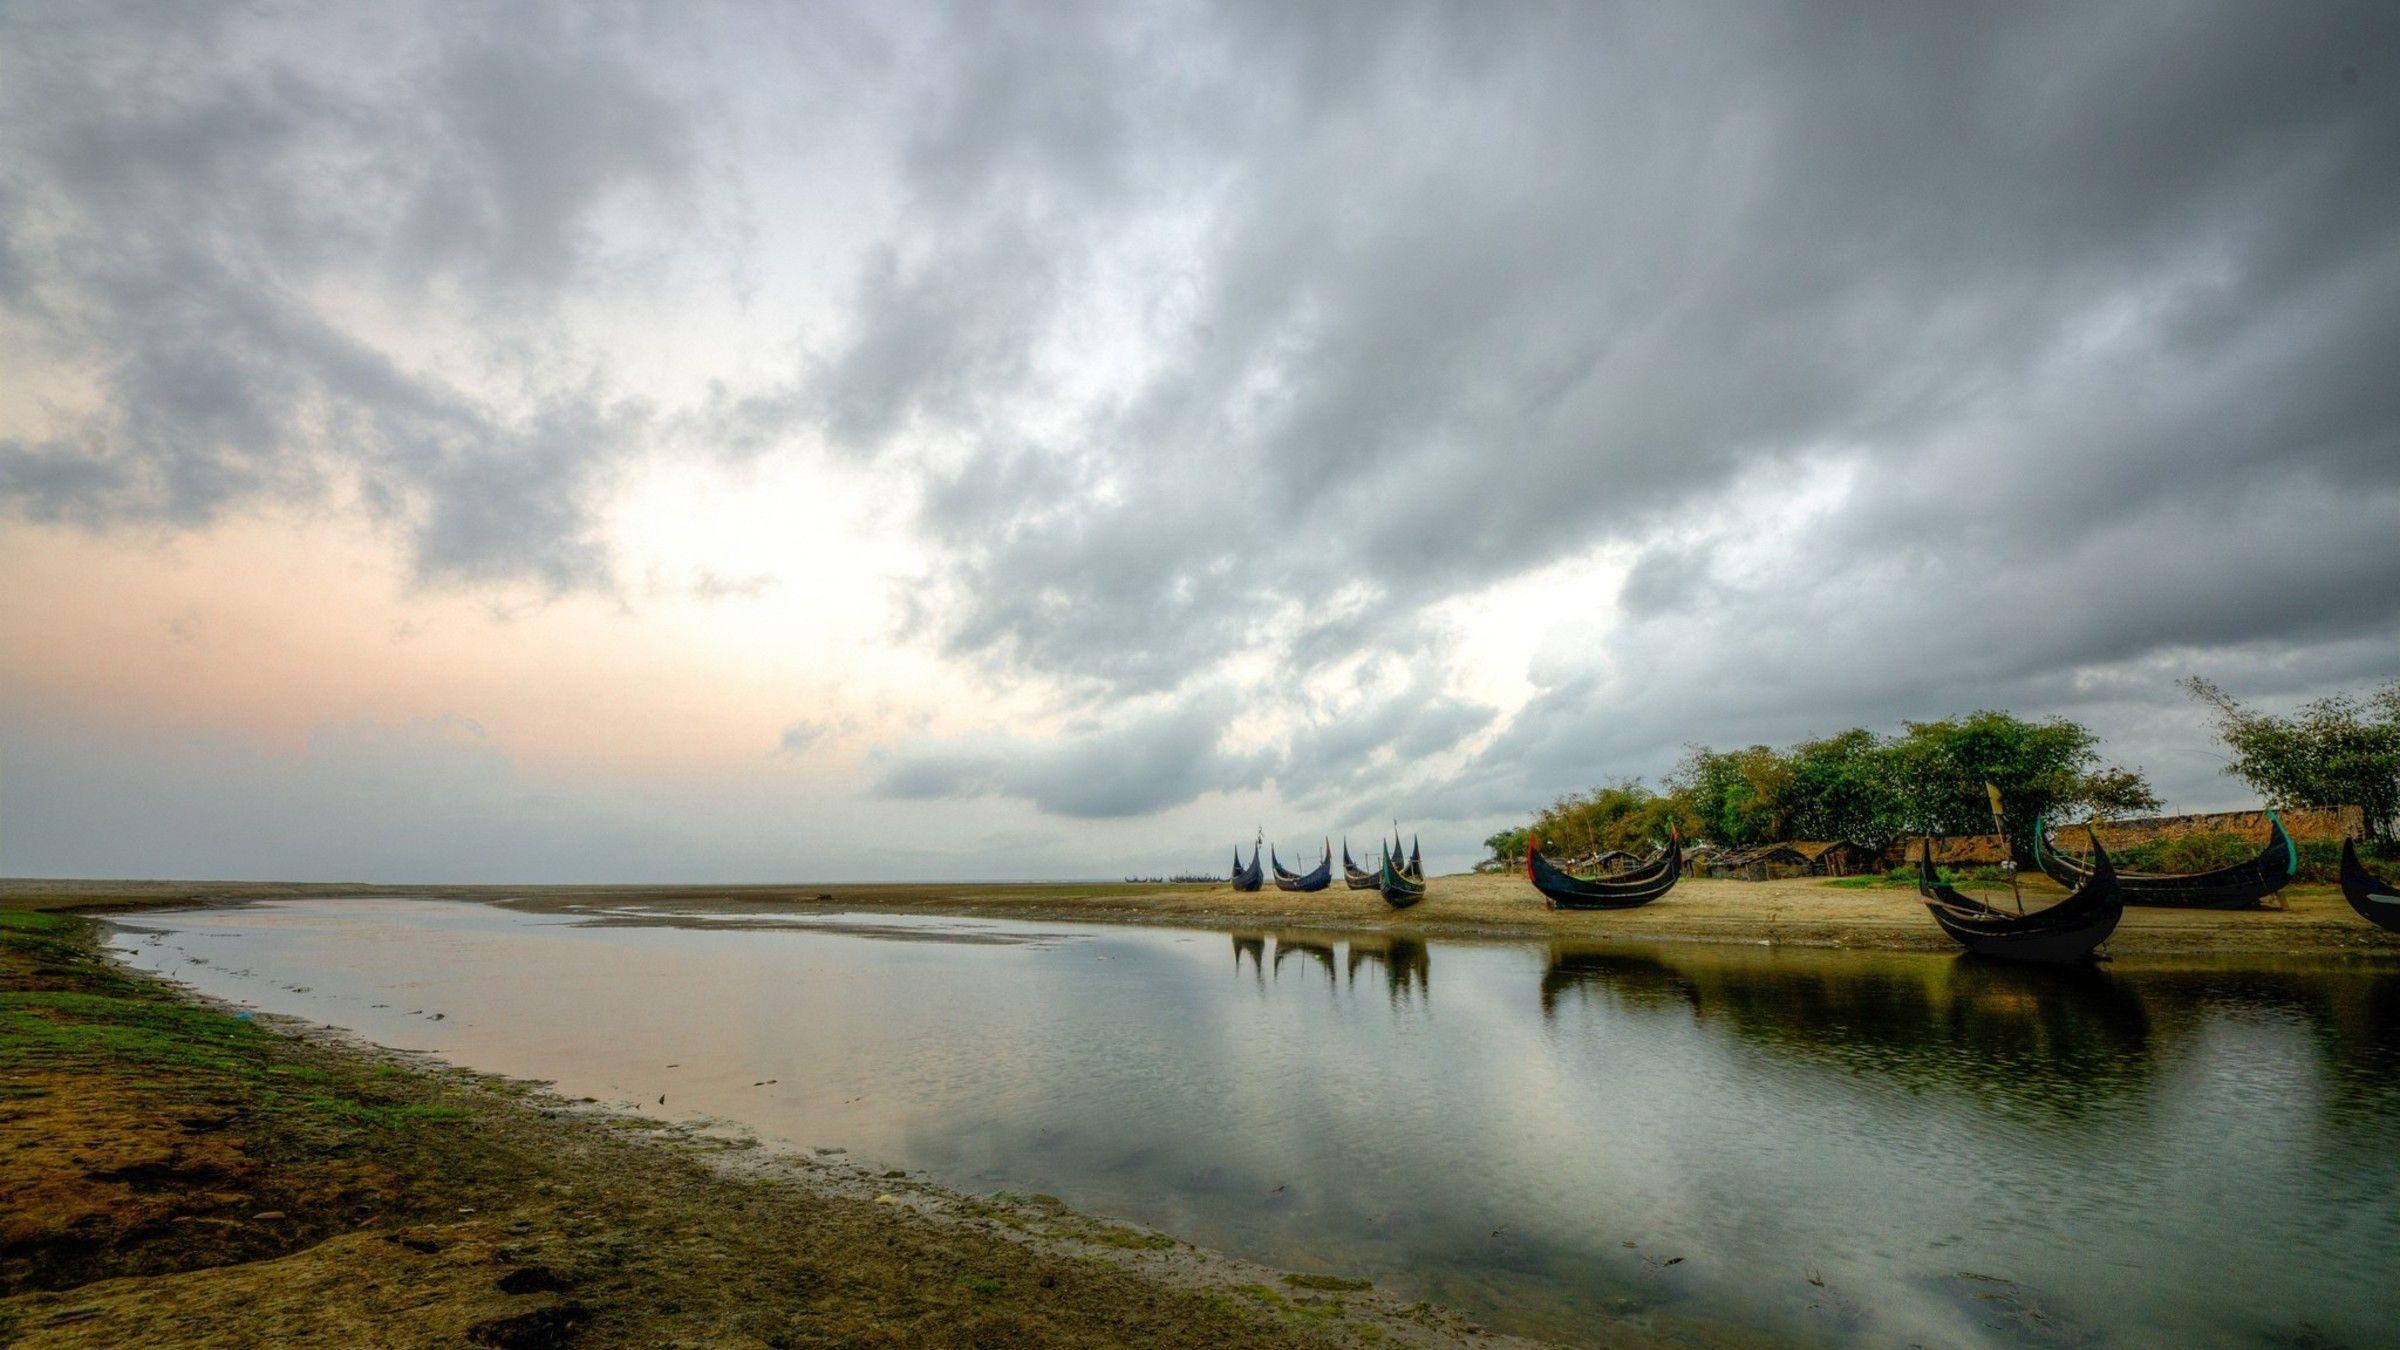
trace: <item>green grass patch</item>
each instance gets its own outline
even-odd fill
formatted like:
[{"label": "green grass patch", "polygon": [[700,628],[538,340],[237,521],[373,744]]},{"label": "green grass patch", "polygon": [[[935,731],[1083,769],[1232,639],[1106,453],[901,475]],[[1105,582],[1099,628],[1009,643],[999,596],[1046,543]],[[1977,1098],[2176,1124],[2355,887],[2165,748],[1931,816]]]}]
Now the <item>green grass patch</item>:
[{"label": "green grass patch", "polygon": [[422,1103],[372,1103],[344,1097],[317,1096],[303,1099],[299,1104],[310,1113],[324,1118],[375,1129],[398,1130],[453,1121],[467,1117],[470,1113],[462,1108]]}]

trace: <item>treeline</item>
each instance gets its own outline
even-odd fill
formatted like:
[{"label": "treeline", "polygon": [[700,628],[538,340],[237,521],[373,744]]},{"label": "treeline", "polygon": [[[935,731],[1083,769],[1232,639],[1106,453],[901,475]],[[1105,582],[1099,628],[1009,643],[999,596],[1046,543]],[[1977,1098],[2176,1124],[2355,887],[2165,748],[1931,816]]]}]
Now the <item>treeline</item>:
[{"label": "treeline", "polygon": [[[1558,799],[1530,827],[1552,850],[1576,854],[1596,847],[1646,851],[1675,823],[1687,837],[1737,848],[1788,839],[1849,840],[1877,850],[1906,835],[1986,833],[1993,828],[1985,783],[2000,787],[2011,835],[2027,837],[2036,816],[2066,819],[2155,811],[2160,802],[2138,771],[2103,762],[2091,731],[2064,718],[2032,723],[2005,712],[1981,711],[1956,719],[1905,723],[1897,736],[1856,728],[1779,749],[1763,745],[1725,751],[1694,745],[1659,791],[1631,778]],[[1486,839],[1495,859],[1520,861],[1529,831],[1519,828]]]},{"label": "treeline", "polygon": [[[1645,852],[1675,823],[1686,836],[1735,848],[1785,840],[1848,840],[1878,850],[1905,836],[1982,834],[1993,828],[1985,783],[1999,787],[2009,836],[2027,840],[2037,816],[2060,821],[2158,812],[2162,804],[2139,771],[2103,761],[2095,734],[2068,718],[2028,721],[2004,712],[1982,711],[1950,720],[1904,723],[1896,736],[1858,728],[1779,749],[1761,745],[1726,751],[1694,745],[1658,791],[1629,778],[1553,802],[1530,826],[1551,850],[1572,855],[1600,847]],[[2364,695],[2337,694],[2303,705],[2290,716],[2255,713],[2204,680],[2192,677],[2183,688],[2214,710],[2219,736],[2230,753],[2227,770],[2276,808],[2360,806],[2372,836],[2389,841],[2400,819],[2400,678]],[[1485,840],[1495,861],[1521,863],[1529,830],[1515,828]]]}]

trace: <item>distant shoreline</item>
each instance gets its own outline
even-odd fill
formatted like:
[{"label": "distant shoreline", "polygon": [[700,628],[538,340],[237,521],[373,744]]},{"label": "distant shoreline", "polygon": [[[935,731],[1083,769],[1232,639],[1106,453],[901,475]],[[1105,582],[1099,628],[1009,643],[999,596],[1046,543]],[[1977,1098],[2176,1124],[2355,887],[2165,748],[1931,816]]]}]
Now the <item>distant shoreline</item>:
[{"label": "distant shoreline", "polygon": [[[553,913],[581,906],[638,903],[652,908],[704,910],[734,905],[764,913],[862,911],[1173,926],[1235,933],[1280,926],[1391,932],[1422,937],[1666,941],[1935,952],[1956,951],[1906,887],[1844,888],[1813,877],[1759,882],[1707,879],[1684,881],[1659,902],[1639,909],[1599,913],[1553,911],[1515,874],[1464,874],[1432,878],[1427,901],[1405,912],[1392,911],[1372,891],[1236,892],[1226,885],[1095,883],[798,884],[723,886],[591,885],[539,886],[0,879],[0,909],[32,903],[84,911],[219,905],[278,899],[364,897],[471,900]],[[2224,912],[2130,908],[2106,949],[2111,955],[2345,955],[2400,959],[2400,937],[2360,923],[2333,887],[2295,886],[2276,896],[2283,908]],[[2027,881],[2028,900],[2043,904],[2047,882]]]}]

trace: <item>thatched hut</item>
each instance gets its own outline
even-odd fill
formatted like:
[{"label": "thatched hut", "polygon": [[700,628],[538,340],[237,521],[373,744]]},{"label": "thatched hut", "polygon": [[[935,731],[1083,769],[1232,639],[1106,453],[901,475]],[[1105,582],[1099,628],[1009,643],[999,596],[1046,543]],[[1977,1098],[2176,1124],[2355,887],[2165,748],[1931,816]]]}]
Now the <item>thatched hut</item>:
[{"label": "thatched hut", "polygon": [[1846,876],[1876,869],[1877,854],[1849,840],[1823,841],[1783,841],[1716,855],[1707,865],[1706,875],[1758,881],[1809,876]]},{"label": "thatched hut", "polygon": [[1713,860],[1707,872],[1710,877],[1757,881],[1808,874],[1810,859],[1787,843],[1774,843],[1728,852]]}]

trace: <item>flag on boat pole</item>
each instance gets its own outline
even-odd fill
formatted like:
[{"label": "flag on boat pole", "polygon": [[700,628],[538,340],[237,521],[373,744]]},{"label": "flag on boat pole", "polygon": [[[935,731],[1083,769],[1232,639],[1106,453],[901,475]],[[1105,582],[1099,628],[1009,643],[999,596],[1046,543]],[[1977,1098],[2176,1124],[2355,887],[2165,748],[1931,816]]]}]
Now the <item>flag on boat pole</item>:
[{"label": "flag on boat pole", "polygon": [[1996,834],[2001,838],[2006,855],[2002,864],[2003,870],[2008,874],[2016,907],[2020,915],[2024,913],[2021,893],[2018,886],[2016,865],[2013,850],[2009,845],[2001,794],[1995,784],[1987,780],[1985,784]]}]

